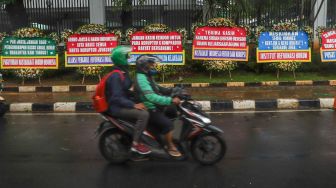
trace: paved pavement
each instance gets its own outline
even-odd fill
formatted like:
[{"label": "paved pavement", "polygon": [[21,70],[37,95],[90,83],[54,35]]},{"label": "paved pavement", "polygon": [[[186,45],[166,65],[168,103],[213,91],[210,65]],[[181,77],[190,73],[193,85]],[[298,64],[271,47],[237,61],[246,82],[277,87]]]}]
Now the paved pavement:
[{"label": "paved pavement", "polygon": [[[266,99],[289,98],[311,99],[322,98],[333,98],[336,94],[336,86],[281,86],[273,87],[267,86],[269,87],[234,87],[230,88],[224,87],[192,88],[187,88],[188,92],[192,95],[194,99],[199,100],[214,100],[251,99],[253,100],[258,99]],[[91,102],[91,98],[94,92],[65,92],[55,93],[49,92],[15,93],[5,92],[0,94],[6,99],[8,103],[21,102],[36,102],[41,103],[50,102]]]},{"label": "paved pavement", "polygon": [[109,165],[100,155],[97,149],[97,141],[92,138],[92,134],[100,120],[97,115],[61,114],[9,114],[0,120],[0,188],[20,188],[24,187],[45,188],[79,187],[83,188],[106,187],[177,187],[220,187],[287,188],[291,187],[300,188],[332,188],[336,187],[336,151],[336,111],[318,111],[294,112],[288,111],[286,112],[260,112],[212,114],[213,122],[225,131],[224,136],[227,140],[228,150],[226,157],[216,166],[202,166],[191,160],[183,162],[151,161],[139,162],[130,162],[125,165]]}]

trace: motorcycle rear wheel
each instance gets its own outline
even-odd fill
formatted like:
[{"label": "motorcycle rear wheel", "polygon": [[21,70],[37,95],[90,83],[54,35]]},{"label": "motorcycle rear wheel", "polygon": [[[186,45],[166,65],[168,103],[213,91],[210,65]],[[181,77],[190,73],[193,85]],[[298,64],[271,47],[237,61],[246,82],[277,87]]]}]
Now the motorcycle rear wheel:
[{"label": "motorcycle rear wheel", "polygon": [[7,111],[5,103],[0,101],[0,117],[2,117],[6,112]]},{"label": "motorcycle rear wheel", "polygon": [[194,159],[202,164],[207,165],[212,165],[220,161],[224,156],[227,148],[225,140],[218,135],[216,134],[204,134],[199,136],[192,142],[191,147],[191,152]]},{"label": "motorcycle rear wheel", "polygon": [[129,152],[131,146],[132,140],[130,136],[123,132],[118,130],[109,130],[101,135],[99,139],[99,149],[102,155],[105,159],[111,163],[116,164],[118,164],[126,162],[129,158],[130,157]]}]

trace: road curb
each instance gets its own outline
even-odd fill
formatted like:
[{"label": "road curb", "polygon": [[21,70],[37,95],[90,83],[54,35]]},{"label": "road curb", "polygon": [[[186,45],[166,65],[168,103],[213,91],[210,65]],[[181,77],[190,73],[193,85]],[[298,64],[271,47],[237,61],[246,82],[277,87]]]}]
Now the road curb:
[{"label": "road curb", "polygon": [[[167,87],[174,87],[179,86],[196,88],[217,87],[264,87],[287,86],[336,86],[336,80],[317,81],[309,80],[300,80],[296,81],[274,81],[252,82],[234,82],[212,83],[165,83],[160,85]],[[60,86],[6,86],[3,88],[3,92],[17,92],[21,93],[30,92],[91,92],[95,91],[96,85],[64,85]]]},{"label": "road curb", "polygon": [[[271,99],[249,100],[226,100],[204,101],[199,101],[202,105],[203,110],[208,111],[223,111],[246,110],[257,110],[292,109],[334,109],[334,105],[336,102],[334,98],[320,98],[318,99]],[[17,103],[7,104],[8,111],[11,112],[94,112],[91,102],[56,102],[54,103]]]}]

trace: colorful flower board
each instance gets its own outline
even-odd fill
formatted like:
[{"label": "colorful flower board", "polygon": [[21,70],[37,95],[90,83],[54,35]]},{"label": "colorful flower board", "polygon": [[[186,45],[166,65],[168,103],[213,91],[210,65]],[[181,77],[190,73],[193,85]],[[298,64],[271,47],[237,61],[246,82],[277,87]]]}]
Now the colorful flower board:
[{"label": "colorful flower board", "polygon": [[158,57],[162,60],[161,64],[174,65],[184,65],[185,61],[185,52],[183,48],[182,41],[182,35],[177,32],[153,32],[147,33],[142,31],[138,31],[131,35],[131,41],[132,51],[131,56],[129,60],[130,63],[135,63],[136,58],[143,54],[150,54],[154,55]]},{"label": "colorful flower board", "polygon": [[336,62],[336,30],[329,30],[331,31],[326,31],[322,33],[321,38],[321,46],[320,50],[321,54],[321,61],[324,62]]},{"label": "colorful flower board", "polygon": [[262,32],[259,37],[259,44],[257,50],[257,63],[280,62],[286,62],[290,61],[303,62],[311,62],[311,51],[309,45],[309,37],[307,33],[303,31],[276,31],[272,32]]},{"label": "colorful flower board", "polygon": [[66,44],[65,61],[65,67],[73,67],[94,66],[111,66],[113,65],[112,61],[110,57],[112,49],[118,46],[118,38],[115,34],[110,33],[106,34],[74,34],[69,37]]},{"label": "colorful flower board", "polygon": [[241,27],[215,27],[207,26],[205,27],[199,27],[195,30],[195,34],[193,42],[192,58],[196,60],[218,60],[241,61],[248,61],[248,48],[246,34],[246,30]]},{"label": "colorful flower board", "polygon": [[49,38],[42,38],[38,37],[30,38],[6,37],[2,42],[2,46],[1,69],[18,69],[22,68],[43,69],[58,69],[58,55],[56,52],[56,46],[55,41]]}]

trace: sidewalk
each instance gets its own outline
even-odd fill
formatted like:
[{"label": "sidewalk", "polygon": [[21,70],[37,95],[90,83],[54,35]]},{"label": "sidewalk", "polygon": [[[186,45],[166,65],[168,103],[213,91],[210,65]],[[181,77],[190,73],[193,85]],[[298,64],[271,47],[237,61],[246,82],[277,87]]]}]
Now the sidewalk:
[{"label": "sidewalk", "polygon": [[[336,87],[330,86],[274,86],[270,87],[229,87],[231,88],[223,87],[210,87],[204,88],[200,87],[196,88],[185,88],[192,96],[194,100],[209,100],[213,101],[218,100],[263,100],[283,98],[309,99],[326,98],[333,98],[336,94]],[[94,92],[25,92],[21,93],[15,92],[4,92],[0,94],[0,95],[5,98],[8,103],[20,103],[24,102],[37,103],[70,102],[91,102],[91,98]]]},{"label": "sidewalk", "polygon": [[[323,108],[330,109],[334,107],[334,98],[336,95],[336,87],[327,85],[328,86],[284,86],[250,87],[189,87],[185,89],[192,95],[194,99],[202,103],[203,107],[203,110],[212,111],[251,110],[287,109],[318,109]],[[64,90],[66,92],[54,92],[50,91],[44,92],[29,91],[21,92],[11,92],[9,91],[1,93],[1,96],[5,98],[10,112],[94,112],[91,103],[92,91],[88,92]]]}]

